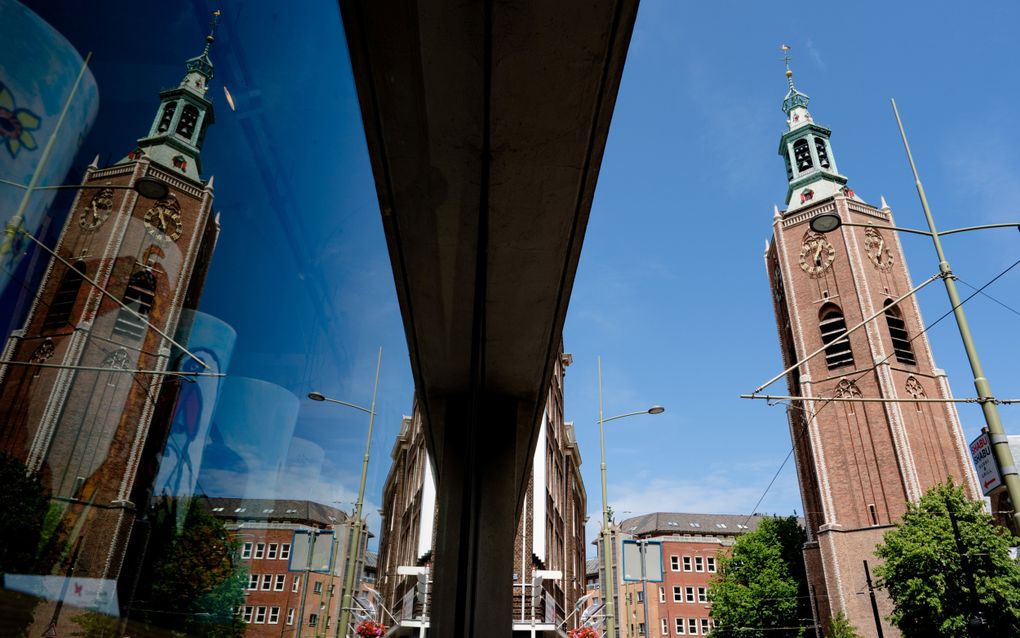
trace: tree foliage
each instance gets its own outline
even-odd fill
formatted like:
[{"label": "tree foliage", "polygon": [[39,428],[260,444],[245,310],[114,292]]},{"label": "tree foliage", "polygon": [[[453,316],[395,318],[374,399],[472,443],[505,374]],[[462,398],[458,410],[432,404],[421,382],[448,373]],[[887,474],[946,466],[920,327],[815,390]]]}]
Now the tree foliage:
[{"label": "tree foliage", "polygon": [[825,633],[826,638],[862,638],[861,634],[855,628],[843,612],[839,611],[830,619],[828,629]]},{"label": "tree foliage", "polygon": [[[967,500],[961,487],[951,484],[935,486],[916,504],[910,504],[902,522],[886,534],[875,553],[885,561],[876,571],[881,586],[887,590],[894,604],[892,619],[905,638],[937,636],[951,638],[970,636],[1020,636],[1020,567],[1009,555],[1011,539],[1006,529],[994,524],[991,516],[985,513],[980,502]],[[950,506],[957,520],[963,551],[961,556],[949,514]],[[967,622],[982,617],[986,624],[972,632]],[[977,594],[971,589],[972,581]]]},{"label": "tree foliage", "polygon": [[235,613],[235,609],[244,603],[244,588],[247,577],[245,571],[236,564],[239,542],[230,535],[221,521],[209,514],[196,499],[191,501],[181,531],[168,544],[153,570],[151,590],[143,603],[149,624],[180,631],[184,635],[205,638],[235,638],[243,635],[246,625]]},{"label": "tree foliage", "polygon": [[719,572],[710,585],[708,595],[712,604],[711,613],[718,626],[711,635],[716,638],[791,638],[805,635],[805,627],[810,625],[811,614],[802,549],[807,535],[795,517],[764,518],[756,530],[738,537],[731,554],[719,554]]}]

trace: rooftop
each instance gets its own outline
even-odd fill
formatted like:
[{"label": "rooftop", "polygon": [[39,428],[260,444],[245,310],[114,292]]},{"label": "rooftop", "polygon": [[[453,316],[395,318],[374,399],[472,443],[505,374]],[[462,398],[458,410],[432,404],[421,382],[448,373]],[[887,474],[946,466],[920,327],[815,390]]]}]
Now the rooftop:
[{"label": "rooftop", "polygon": [[291,522],[295,523],[327,526],[341,523],[348,519],[348,515],[339,509],[319,503],[305,500],[273,499],[255,499],[221,498],[209,498],[203,501],[210,512],[218,518],[237,521]]},{"label": "rooftop", "polygon": [[724,536],[733,536],[755,530],[762,519],[767,517],[760,515],[750,515],[656,512],[625,519],[617,525],[622,533],[638,536],[655,536],[685,534]]}]

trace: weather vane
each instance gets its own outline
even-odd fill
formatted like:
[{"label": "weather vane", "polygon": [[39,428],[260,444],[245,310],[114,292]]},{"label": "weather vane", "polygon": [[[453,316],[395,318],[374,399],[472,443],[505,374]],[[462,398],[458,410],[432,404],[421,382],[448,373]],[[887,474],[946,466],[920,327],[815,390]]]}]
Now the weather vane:
[{"label": "weather vane", "polygon": [[211,43],[214,39],[215,30],[218,24],[219,18],[222,12],[218,9],[212,12],[212,18],[210,22],[210,33],[206,40]]},{"label": "weather vane", "polygon": [[788,44],[782,43],[780,48],[784,55],[782,59],[784,62],[786,67],[786,71],[785,73],[789,83],[791,90],[793,87],[793,82],[792,78],[793,74],[792,70],[790,68],[790,62],[791,58],[789,55],[791,48]]}]

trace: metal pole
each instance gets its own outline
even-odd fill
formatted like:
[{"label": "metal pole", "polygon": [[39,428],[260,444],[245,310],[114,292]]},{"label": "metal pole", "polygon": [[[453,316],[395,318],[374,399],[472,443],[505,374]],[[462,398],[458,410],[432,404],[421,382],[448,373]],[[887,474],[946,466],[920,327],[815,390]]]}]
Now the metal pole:
[{"label": "metal pole", "polygon": [[42,152],[37,166],[17,208],[15,213],[7,223],[2,244],[0,244],[0,259],[2,259],[13,250],[14,238],[22,226],[24,214],[33,193],[37,188],[37,184],[48,161],[59,132],[65,119],[70,106],[88,66],[92,56],[90,51],[86,56],[76,79],[64,104],[63,108]]},{"label": "metal pole", "polygon": [[994,397],[988,380],[984,374],[955,283],[955,279],[942,247],[932,214],[912,156],[905,132],[895,101],[891,102],[919,196],[939,262],[939,266],[946,289],[974,378],[974,384],[981,402],[982,410],[993,447],[994,456],[1008,493],[1013,509],[1013,524],[1015,533],[1020,532],[1020,480],[996,404],[990,400]]},{"label": "metal pole", "polygon": [[645,635],[647,638],[651,633],[649,623],[647,587],[646,556],[647,556],[647,540],[644,539],[639,542],[639,546],[641,557],[641,574],[642,588]]},{"label": "metal pole", "polygon": [[610,547],[609,521],[607,495],[606,465],[605,458],[603,408],[601,362],[600,354],[597,358],[598,380],[599,415],[601,462],[600,466],[601,476],[602,506],[603,523],[601,532],[602,536],[602,548],[604,573],[603,594],[605,602],[606,626],[606,635],[610,638],[616,638],[616,630],[615,607],[613,598],[614,588]]},{"label": "metal pole", "polygon": [[311,561],[314,554],[314,548],[316,537],[315,530],[309,530],[309,554],[305,566],[301,591],[301,598],[299,608],[299,615],[296,633],[296,638],[300,638],[302,631],[304,619],[304,613],[310,576]]},{"label": "metal pole", "polygon": [[868,561],[864,560],[863,562],[867,585],[869,593],[871,606],[873,613],[877,634],[877,638],[884,638],[880,614],[870,572]]},{"label": "metal pole", "polygon": [[972,636],[981,636],[981,628],[984,624],[983,616],[981,612],[979,599],[973,572],[971,568],[968,554],[961,537],[954,507],[950,498],[947,495],[946,504],[957,549],[960,557],[961,567],[967,579],[971,603],[973,610],[971,615],[968,619],[968,633]]},{"label": "metal pole", "polygon": [[343,630],[343,636],[347,636],[355,579],[355,575],[361,543],[361,529],[363,525],[362,512],[369,460],[381,361],[383,349],[379,347],[372,399],[369,415],[369,422],[359,488],[359,492],[352,525],[345,572],[343,596],[337,629],[338,637]]}]

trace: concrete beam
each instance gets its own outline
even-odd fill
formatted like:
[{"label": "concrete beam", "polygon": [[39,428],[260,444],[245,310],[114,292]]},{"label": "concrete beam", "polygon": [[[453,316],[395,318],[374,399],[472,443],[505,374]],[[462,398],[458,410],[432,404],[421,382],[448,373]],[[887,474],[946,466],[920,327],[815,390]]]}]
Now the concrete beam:
[{"label": "concrete beam", "polygon": [[435,464],[440,506],[436,560],[436,636],[480,635],[483,622],[486,632],[509,635],[509,623],[495,623],[492,605],[481,600],[492,587],[504,593],[491,603],[505,606],[509,620],[511,564],[497,558],[511,553],[514,520],[526,488],[533,450],[561,333],[637,7],[637,0],[480,1],[340,0],[393,271],[430,452]]}]

